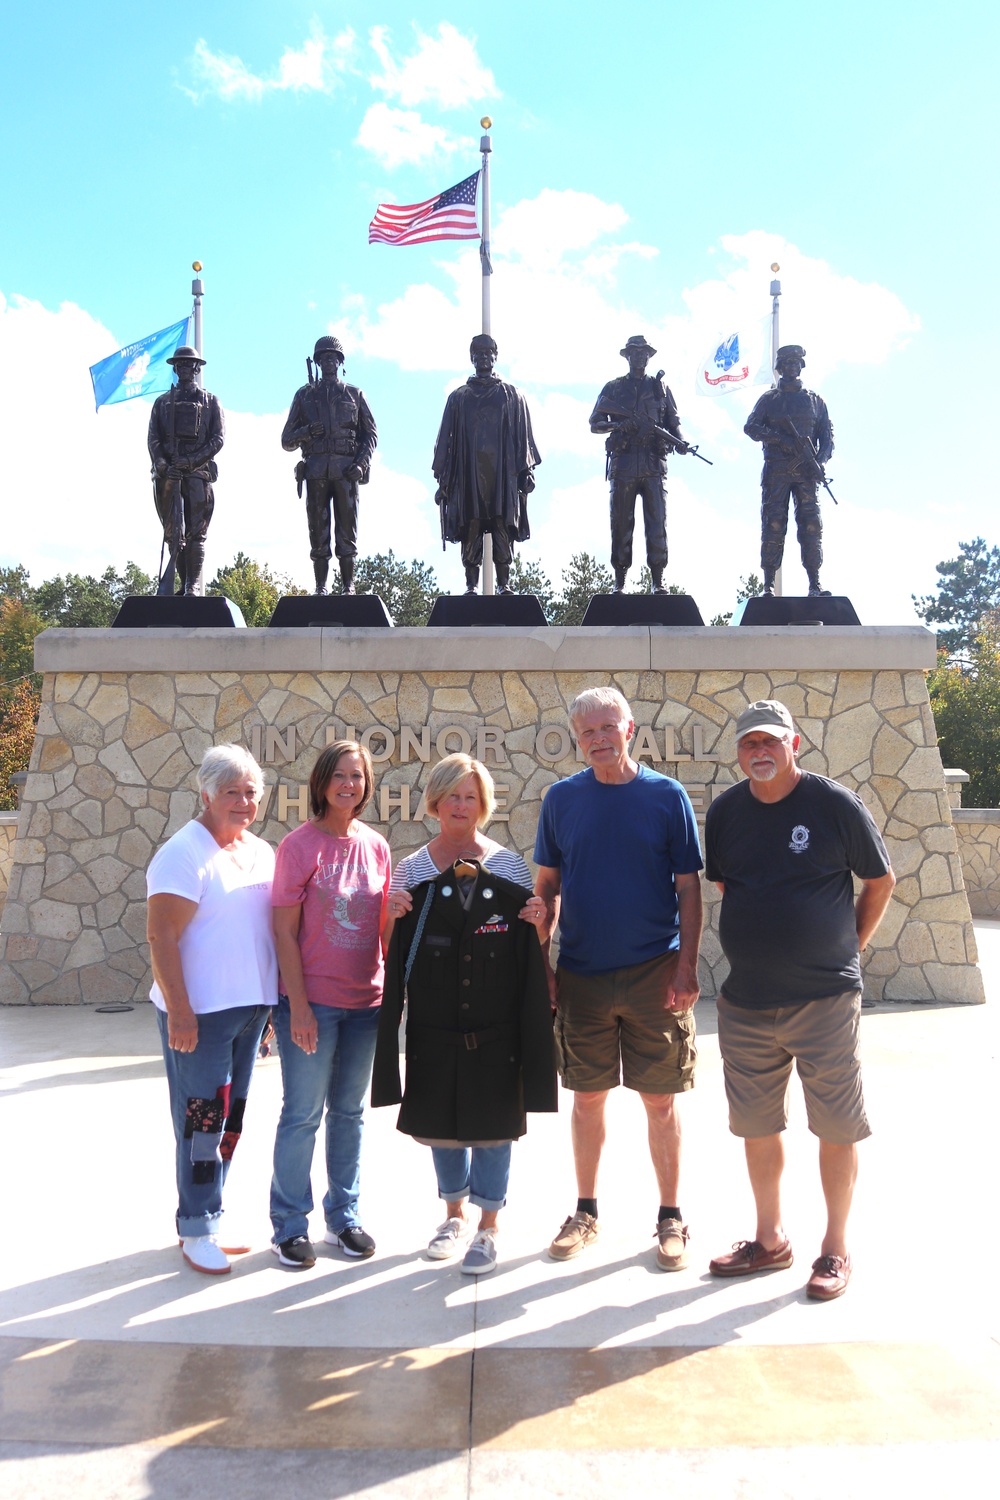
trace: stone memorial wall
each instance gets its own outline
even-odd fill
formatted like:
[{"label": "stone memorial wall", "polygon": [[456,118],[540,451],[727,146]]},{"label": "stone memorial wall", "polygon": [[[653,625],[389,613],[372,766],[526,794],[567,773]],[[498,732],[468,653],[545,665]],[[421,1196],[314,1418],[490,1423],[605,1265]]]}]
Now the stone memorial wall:
[{"label": "stone memorial wall", "polygon": [[[143,873],[153,850],[197,810],[193,770],[209,745],[229,740],[245,743],[263,764],[268,785],[256,829],[273,842],[307,815],[307,778],[318,750],[333,738],[358,736],[376,761],[377,791],[366,817],[389,838],[395,860],[427,839],[434,825],[424,822],[422,792],[430,766],[443,754],[464,749],[486,761],[501,799],[493,835],[530,858],[541,800],[552,781],[580,769],[565,719],[568,704],[583,687],[614,683],[631,702],[638,728],[633,755],[686,784],[701,824],[712,797],[735,781],[734,717],[751,700],[777,696],[792,710],[802,737],[801,764],[858,790],[885,835],[898,879],[895,897],[866,958],[866,995],[893,1000],[978,1002],[984,999],[963,875],[924,678],[934,659],[934,637],[921,628],[853,629],[420,630],[180,631],[49,631],[36,642],[36,666],[45,672],[42,709],[22,806],[0,943],[0,1001],[10,1004],[71,1004],[133,999],[149,989]],[[718,896],[708,888],[702,971],[704,992],[715,995],[726,971],[717,936]],[[608,850],[609,879],[627,879]]]}]

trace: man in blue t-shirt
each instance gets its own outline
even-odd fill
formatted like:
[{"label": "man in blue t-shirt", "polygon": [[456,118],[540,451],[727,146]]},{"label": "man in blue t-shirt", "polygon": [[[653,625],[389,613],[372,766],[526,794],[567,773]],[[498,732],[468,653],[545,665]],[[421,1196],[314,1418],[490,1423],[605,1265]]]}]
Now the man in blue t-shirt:
[{"label": "man in blue t-shirt", "polygon": [[593,1242],[598,1233],[597,1176],[604,1135],[607,1093],[621,1082],[638,1092],[647,1113],[650,1151],[659,1189],[657,1264],[665,1271],[679,1270],[686,1264],[688,1232],[678,1206],[681,1130],[675,1095],[692,1088],[696,1053],[693,1008],[699,992],[697,969],[702,917],[700,846],[691,802],[680,783],[640,766],[628,753],[635,727],[629,705],[617,688],[585,690],[570,705],[570,725],[589,768],[550,787],[543,803],[533,855],[539,867],[535,893],[546,901],[546,922],[539,928],[547,963],[553,926],[560,921],[560,950],[556,974],[549,969],[558,1060],[563,1086],[573,1092],[572,1136],[578,1191],[577,1210],[566,1219],[548,1250],[551,1259],[569,1260]]},{"label": "man in blue t-shirt", "polygon": [[[774,699],[751,703],[736,720],[737,758],[747,779],[728,789],[711,804],[706,823],[706,876],[721,889],[720,942],[731,967],[718,1000],[718,1029],[732,1133],[742,1137],[757,1214],[756,1236],[709,1263],[716,1276],[738,1276],[788,1268],[793,1254],[782,1225],[780,1197],[788,1085],[793,1059],[804,1087],[809,1128],[819,1139],[819,1167],[828,1216],[825,1237],[805,1290],[810,1298],[827,1301],[844,1293],[852,1272],[845,1231],[857,1173],[857,1142],[870,1135],[862,1097],[859,1050],[861,988],[860,953],[873,935],[890,900],[895,881],[884,844],[868,810],[854,792],[797,766],[799,738],[787,707]],[[856,901],[852,875],[862,884]]]}]

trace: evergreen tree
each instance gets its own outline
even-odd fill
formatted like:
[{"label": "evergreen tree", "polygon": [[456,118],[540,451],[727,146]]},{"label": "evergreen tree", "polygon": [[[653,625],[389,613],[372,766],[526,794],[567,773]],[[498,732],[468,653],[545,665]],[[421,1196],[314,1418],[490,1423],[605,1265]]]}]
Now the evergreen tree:
[{"label": "evergreen tree", "polygon": [[586,551],[572,555],[569,565],[563,572],[561,583],[561,593],[552,601],[549,618],[551,624],[562,625],[577,625],[581,623],[589,601],[595,594],[612,592],[614,580],[609,569]]},{"label": "evergreen tree", "polygon": [[121,575],[110,565],[100,577],[70,573],[47,580],[36,588],[28,588],[24,601],[47,625],[65,628],[102,628],[111,624],[124,600],[131,595],[147,595],[155,592],[155,582],[131,560]]},{"label": "evergreen tree", "polygon": [[989,613],[1000,607],[1000,548],[988,549],[982,536],[970,542],[959,544],[959,556],[936,564],[936,570],[940,580],[936,594],[922,597],[912,596],[916,613],[928,624],[942,624],[949,627],[938,632],[938,646],[950,655],[967,655],[971,652],[981,623]]},{"label": "evergreen tree", "polygon": [[241,550],[227,567],[219,569],[205,591],[209,594],[221,594],[232,600],[239,608],[248,627],[267,627],[279,598],[285,595],[304,594],[305,590],[294,586],[286,574],[273,573],[267,565],[256,562]]},{"label": "evergreen tree", "polygon": [[414,559],[407,565],[391,551],[358,559],[355,571],[355,587],[358,594],[375,594],[382,598],[396,626],[413,626],[426,625],[434,602],[441,592],[433,569]]},{"label": "evergreen tree", "polygon": [[524,564],[520,556],[515,554],[512,564],[510,575],[510,586],[515,594],[534,595],[539,599],[544,613],[548,619],[554,594],[552,582],[537,562]]}]

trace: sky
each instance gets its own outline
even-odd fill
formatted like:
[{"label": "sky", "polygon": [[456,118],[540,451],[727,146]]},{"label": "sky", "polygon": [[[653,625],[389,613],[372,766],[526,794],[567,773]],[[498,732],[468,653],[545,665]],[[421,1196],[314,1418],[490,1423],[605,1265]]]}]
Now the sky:
[{"label": "sky", "polygon": [[[627,370],[618,350],[637,332],[654,344],[686,433],[715,464],[674,457],[668,479],[668,578],[695,596],[705,618],[734,606],[740,578],[759,568],[759,449],[741,431],[757,391],[706,400],[695,391],[698,363],[722,336],[768,314],[772,261],[781,265],[781,340],[806,346],[805,382],[828,402],[837,447],[828,469],[838,506],[824,498],[825,586],[852,599],[864,625],[913,623],[911,596],[935,589],[935,565],[977,534],[998,543],[997,480],[985,438],[994,425],[991,370],[997,352],[994,58],[1000,21],[987,0],[843,0],[835,7],[665,0],[619,7],[512,0],[488,7],[342,4],[221,0],[199,7],[46,1],[8,13],[0,53],[4,204],[0,233],[0,565],[25,564],[36,583],[61,571],[96,572],[133,560],[155,575],[160,551],[145,442],[150,403],[141,399],[94,411],[88,366],[189,311],[192,260],[203,262],[205,380],[228,414],[206,576],[242,550],[303,585],[312,583],[305,518],[279,432],[316,337],[332,330],[346,346],[346,378],[364,390],[380,430],[371,482],[362,492],[359,548],[429,563],[447,592],[464,587],[456,546],[442,551],[429,462],[446,395],[471,374],[467,345],[480,326],[480,268],[475,242],[369,247],[367,229],[379,201],[419,202],[477,170],[481,115],[492,116],[492,329],[500,350],[496,372],[527,395],[541,456],[523,556],[557,581],[571,554],[585,549],[607,563],[610,547],[603,447],[587,420],[601,385]],[[785,593],[806,591],[792,525],[785,555]],[[638,516],[634,581],[643,555]]]}]

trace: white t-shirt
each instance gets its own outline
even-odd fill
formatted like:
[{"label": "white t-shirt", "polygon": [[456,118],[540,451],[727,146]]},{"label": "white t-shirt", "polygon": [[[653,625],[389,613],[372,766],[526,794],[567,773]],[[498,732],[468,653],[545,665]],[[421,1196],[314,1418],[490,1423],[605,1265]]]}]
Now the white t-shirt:
[{"label": "white t-shirt", "polygon": [[[147,870],[147,895],[173,894],[197,903],[198,908],[179,941],[183,973],[192,1010],[198,1015],[243,1006],[276,1004],[278,969],[271,923],[271,888],[276,860],[270,844],[250,833],[241,841],[240,858],[249,866],[242,870],[200,822],[192,819],[157,850]],[[149,997],[160,1010],[167,1010],[162,993],[154,980]]]}]

